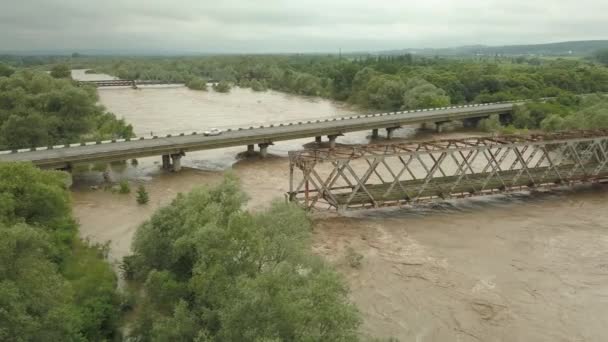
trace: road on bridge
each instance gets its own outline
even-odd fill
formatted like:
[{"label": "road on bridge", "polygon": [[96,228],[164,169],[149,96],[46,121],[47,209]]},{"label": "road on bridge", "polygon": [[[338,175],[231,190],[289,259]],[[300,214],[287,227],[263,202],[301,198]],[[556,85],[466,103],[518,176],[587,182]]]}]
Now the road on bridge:
[{"label": "road on bridge", "polygon": [[180,156],[187,152],[243,145],[253,146],[257,144],[264,149],[273,142],[313,137],[328,136],[334,141],[337,136],[350,132],[385,128],[391,130],[406,125],[430,122],[439,123],[470,118],[486,117],[493,114],[508,114],[512,112],[514,103],[502,103],[498,104],[471,105],[428,110],[362,115],[298,123],[278,124],[266,126],[232,129],[218,136],[207,136],[191,133],[172,136],[125,141],[107,142],[102,143],[96,142],[75,146],[50,148],[45,147],[27,151],[10,151],[0,152],[0,161],[9,162],[31,162],[40,167],[49,168],[65,168],[75,164],[105,161],[112,161],[161,155],[166,156]]}]

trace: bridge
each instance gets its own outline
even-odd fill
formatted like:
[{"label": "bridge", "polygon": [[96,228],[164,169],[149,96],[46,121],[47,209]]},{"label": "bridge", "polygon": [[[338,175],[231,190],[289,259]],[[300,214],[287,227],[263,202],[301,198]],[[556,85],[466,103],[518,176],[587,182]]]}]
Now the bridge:
[{"label": "bridge", "polygon": [[608,130],[595,130],[541,135],[521,135],[459,139],[392,144],[368,145],[290,152],[290,182],[289,199],[309,209],[335,209],[339,210],[407,204],[432,200],[492,194],[524,189],[569,185],[586,182],[608,182]]},{"label": "bridge", "polygon": [[315,137],[317,142],[321,142],[322,136],[328,136],[330,148],[336,148],[336,139],[343,134],[350,132],[370,130],[373,138],[379,137],[379,129],[386,129],[386,139],[392,139],[394,131],[404,125],[432,123],[440,130],[443,123],[455,120],[479,119],[493,114],[506,115],[511,114],[515,103],[491,103],[397,112],[359,115],[303,122],[294,122],[228,129],[219,136],[205,136],[199,132],[184,133],[162,137],[141,137],[137,139],[128,139],[72,144],[0,152],[0,162],[30,162],[42,168],[69,168],[75,164],[98,162],[107,162],[162,155],[163,167],[177,171],[181,168],[180,158],[187,152],[247,145],[247,152],[253,152],[256,144],[259,146],[262,157],[266,156],[268,146],[278,141]]},{"label": "bridge", "polygon": [[91,85],[97,87],[108,87],[127,86],[135,88],[139,85],[155,85],[178,84],[185,84],[182,82],[169,81],[149,80],[127,80],[119,79],[117,80],[102,80],[82,81],[78,81],[78,84],[87,85]]}]

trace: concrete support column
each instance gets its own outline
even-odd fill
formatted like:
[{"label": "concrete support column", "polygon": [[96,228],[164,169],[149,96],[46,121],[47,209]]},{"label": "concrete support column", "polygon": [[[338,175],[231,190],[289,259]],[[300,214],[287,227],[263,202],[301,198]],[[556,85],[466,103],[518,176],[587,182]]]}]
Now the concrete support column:
[{"label": "concrete support column", "polygon": [[258,145],[260,149],[260,154],[262,158],[266,158],[268,154],[268,146],[271,144],[266,143],[262,143]]},{"label": "concrete support column", "polygon": [[315,137],[315,141],[318,145],[319,144],[322,142],[322,136],[317,136]]},{"label": "concrete support column", "polygon": [[180,154],[175,154],[171,156],[173,167],[173,171],[175,172],[179,172],[181,169],[181,159],[182,155]]},{"label": "concrete support column", "polygon": [[389,140],[393,138],[394,132],[398,127],[388,127],[390,128],[386,128],[386,133],[387,131],[386,138]]},{"label": "concrete support column", "polygon": [[329,148],[333,148],[332,149],[336,147],[336,143],[337,135],[330,135],[328,136],[329,142]]},{"label": "concrete support column", "polygon": [[255,146],[252,144],[248,145],[247,146],[247,152],[250,156],[251,155],[253,154],[255,150]]},{"label": "concrete support column", "polygon": [[371,138],[373,139],[377,139],[379,137],[378,130],[379,129],[372,129],[372,133]]},{"label": "concrete support column", "polygon": [[170,155],[162,155],[162,168],[166,170],[169,170],[171,166],[170,157]]},{"label": "concrete support column", "polygon": [[435,125],[435,131],[438,133],[442,133],[443,131],[443,122],[436,122]]}]

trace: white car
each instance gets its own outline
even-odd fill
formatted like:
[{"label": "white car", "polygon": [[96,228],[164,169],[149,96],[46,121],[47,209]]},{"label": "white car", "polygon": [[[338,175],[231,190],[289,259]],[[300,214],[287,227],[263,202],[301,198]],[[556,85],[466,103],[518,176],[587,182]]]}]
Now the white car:
[{"label": "white car", "polygon": [[212,128],[209,130],[204,132],[203,134],[206,136],[216,136],[221,134],[222,132],[222,130],[217,128]]}]

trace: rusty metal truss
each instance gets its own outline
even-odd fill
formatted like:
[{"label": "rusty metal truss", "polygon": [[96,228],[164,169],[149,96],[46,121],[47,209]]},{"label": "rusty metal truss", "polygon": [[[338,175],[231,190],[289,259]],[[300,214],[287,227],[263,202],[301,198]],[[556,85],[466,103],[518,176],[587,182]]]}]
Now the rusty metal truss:
[{"label": "rusty metal truss", "polygon": [[289,199],[311,209],[339,209],[377,207],[432,200],[491,194],[529,188],[568,185],[584,182],[608,181],[608,130],[594,130],[526,135],[512,135],[390,144],[366,145],[289,152],[290,166],[290,182]]}]

